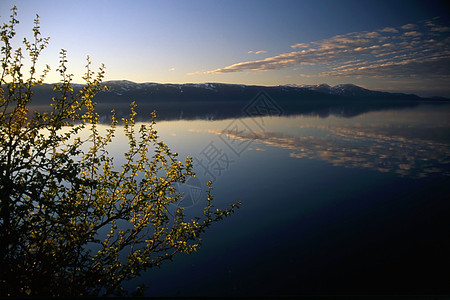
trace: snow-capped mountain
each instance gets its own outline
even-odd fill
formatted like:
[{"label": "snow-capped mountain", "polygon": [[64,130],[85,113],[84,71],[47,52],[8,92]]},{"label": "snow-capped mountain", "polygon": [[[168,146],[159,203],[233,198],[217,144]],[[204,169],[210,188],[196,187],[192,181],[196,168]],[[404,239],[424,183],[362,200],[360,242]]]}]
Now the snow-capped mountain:
[{"label": "snow-capped mountain", "polygon": [[[295,85],[263,86],[216,83],[197,83],[175,84],[145,83],[139,83],[123,80],[103,82],[109,89],[99,93],[95,99],[100,103],[126,103],[133,101],[144,103],[161,102],[211,102],[247,102],[254,98],[261,90],[277,101],[288,101],[292,102],[311,101],[362,101],[377,100],[402,101],[409,100],[414,101],[426,99],[411,94],[393,93],[369,90],[352,84],[340,84],[333,86],[327,84],[311,85]],[[34,88],[36,103],[48,103],[52,96],[54,96],[53,85],[46,84]],[[75,90],[81,89],[84,85],[74,84]]]},{"label": "snow-capped mountain", "polygon": [[214,101],[211,96],[216,96],[215,101],[220,100],[232,101],[241,100],[249,100],[259,91],[264,91],[274,97],[278,96],[282,99],[308,100],[320,98],[323,99],[328,99],[332,98],[341,99],[363,100],[368,98],[405,100],[406,99],[420,99],[415,95],[396,93],[390,93],[370,90],[351,84],[340,84],[333,86],[327,84],[311,85],[292,85],[270,86],[261,86],[217,83],[203,83],[199,84],[195,83],[177,84],[137,83],[127,81],[109,81],[104,83],[110,90],[103,92],[100,98],[107,97],[111,97],[116,98],[133,96],[138,101],[146,97],[146,101],[159,100],[169,101],[171,100],[184,101],[188,100],[201,101],[208,99],[208,101]]},{"label": "snow-capped mountain", "polygon": [[[283,109],[283,113],[290,114],[305,113],[326,116],[330,114],[338,114],[344,116],[351,116],[367,111],[378,109],[412,106],[425,102],[448,102],[450,99],[427,99],[407,94],[382,92],[370,90],[351,84],[342,84],[331,86],[327,84],[311,85],[293,85],[265,86],[213,83],[160,84],[156,83],[136,83],[124,80],[103,82],[109,89],[97,94],[94,99],[107,114],[113,108],[117,111],[127,115],[129,103],[133,101],[138,104],[140,111],[147,110],[152,111],[156,109],[162,118],[195,118],[199,117],[218,118],[233,117],[244,114],[243,109],[253,101],[262,92],[274,102]],[[48,105],[53,97],[59,95],[53,89],[53,85],[46,84],[34,88],[33,104],[42,105]],[[74,85],[75,90],[81,89],[83,85]]]}]

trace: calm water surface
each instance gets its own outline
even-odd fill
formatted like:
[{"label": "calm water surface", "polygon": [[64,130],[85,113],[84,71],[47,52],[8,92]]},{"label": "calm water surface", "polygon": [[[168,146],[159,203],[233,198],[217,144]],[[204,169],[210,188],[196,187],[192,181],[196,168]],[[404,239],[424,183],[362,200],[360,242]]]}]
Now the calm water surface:
[{"label": "calm water surface", "polygon": [[[350,118],[303,116],[228,119],[217,121],[157,121],[157,129],[162,139],[183,158],[187,155],[193,156],[198,176],[179,189],[186,194],[179,206],[186,207],[187,214],[201,213],[206,181],[213,180],[216,206],[223,207],[240,199],[242,206],[233,216],[214,226],[204,236],[204,244],[198,253],[180,256],[158,269],[151,270],[131,283],[143,283],[149,286],[146,296],[238,296],[336,294],[449,294],[450,246],[449,232],[450,226],[450,105],[441,105],[371,112]],[[123,152],[120,141],[114,147],[114,151]]]}]

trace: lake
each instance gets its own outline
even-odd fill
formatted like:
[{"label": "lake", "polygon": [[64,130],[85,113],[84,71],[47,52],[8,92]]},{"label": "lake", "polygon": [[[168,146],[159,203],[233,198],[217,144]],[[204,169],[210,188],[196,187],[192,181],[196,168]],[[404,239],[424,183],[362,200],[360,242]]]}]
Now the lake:
[{"label": "lake", "polygon": [[[219,120],[185,120],[157,121],[156,128],[162,139],[183,158],[188,155],[193,157],[197,177],[178,188],[185,193],[180,204],[189,216],[201,213],[206,181],[213,180],[215,206],[223,208],[237,200],[242,202],[241,208],[233,215],[222,222],[214,225],[206,232],[201,250],[191,255],[180,255],[160,268],[150,270],[129,284],[147,284],[146,296],[286,296],[320,294],[449,294],[450,246],[450,104],[441,104],[369,111],[344,118],[337,113],[288,115],[268,110],[260,114],[247,113],[246,117],[227,118]],[[113,151],[123,152],[120,139]]]}]

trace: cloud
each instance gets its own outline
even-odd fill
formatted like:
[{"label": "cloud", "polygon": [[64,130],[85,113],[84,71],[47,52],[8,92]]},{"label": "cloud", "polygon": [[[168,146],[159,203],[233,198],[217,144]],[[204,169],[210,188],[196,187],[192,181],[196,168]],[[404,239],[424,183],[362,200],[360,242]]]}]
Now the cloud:
[{"label": "cloud", "polygon": [[310,47],[310,44],[304,43],[296,43],[296,44],[289,46],[292,48],[306,48]]},{"label": "cloud", "polygon": [[170,71],[175,71],[176,70],[175,67],[173,67],[168,70]]},{"label": "cloud", "polygon": [[379,31],[381,32],[396,33],[400,32],[396,29],[391,27],[387,27]]},{"label": "cloud", "polygon": [[[324,77],[329,76],[351,76],[386,77],[400,76],[404,77],[427,76],[450,76],[450,27],[445,24],[440,24],[438,19],[434,19],[414,24],[407,24],[396,28],[390,27],[368,32],[354,32],[334,36],[327,39],[305,43],[297,43],[289,46],[296,50],[257,60],[239,62],[217,69],[201,72],[203,74],[216,74],[249,71],[267,71],[295,67],[300,73],[303,66],[308,65],[316,68],[309,68],[308,76]],[[260,51],[248,51],[256,54]],[[307,74],[298,74],[303,77]]]},{"label": "cloud", "polygon": [[261,54],[266,53],[268,52],[264,50],[254,51],[251,50],[247,52],[250,54]]},{"label": "cloud", "polygon": [[406,30],[410,30],[415,29],[418,27],[414,24],[407,24],[402,26],[399,28]]},{"label": "cloud", "polygon": [[406,32],[405,31],[404,36],[412,36],[410,37],[421,36],[422,34],[422,33],[415,31],[409,31],[411,32]]},{"label": "cloud", "polygon": [[431,28],[432,31],[441,32],[450,32],[450,27],[448,26],[439,26]]}]

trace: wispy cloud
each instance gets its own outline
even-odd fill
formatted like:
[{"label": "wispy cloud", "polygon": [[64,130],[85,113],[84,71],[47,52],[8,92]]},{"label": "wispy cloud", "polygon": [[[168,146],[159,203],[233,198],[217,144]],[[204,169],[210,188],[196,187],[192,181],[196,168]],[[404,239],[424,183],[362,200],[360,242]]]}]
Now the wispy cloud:
[{"label": "wispy cloud", "polygon": [[[396,76],[408,77],[425,76],[450,76],[450,27],[446,24],[442,24],[438,18],[414,24],[407,24],[396,28],[388,27],[369,32],[354,32],[335,36],[327,39],[305,43],[297,43],[289,47],[296,50],[258,60],[244,61],[210,71],[200,72],[204,74],[216,74],[249,71],[262,71],[277,70],[296,66],[301,73],[302,65],[317,66],[315,73],[311,73],[311,67],[308,74],[299,74],[299,75],[320,77],[337,76],[391,77]],[[249,53],[257,54],[261,51],[249,51]]]},{"label": "wispy cloud", "polygon": [[296,44],[289,46],[292,48],[308,48],[312,45],[305,43],[296,43]]},{"label": "wispy cloud", "polygon": [[405,36],[414,37],[420,36],[423,34],[417,31],[408,31],[410,32],[405,32],[404,34]]},{"label": "wispy cloud", "polygon": [[263,50],[253,51],[251,50],[247,52],[250,54],[260,54],[267,53],[267,51]]},{"label": "wispy cloud", "polygon": [[413,24],[406,24],[402,26],[401,25],[401,29],[408,30],[416,29],[417,27],[417,25]]},{"label": "wispy cloud", "polygon": [[387,27],[385,28],[380,30],[380,32],[396,33],[400,32],[396,29],[391,27]]}]

